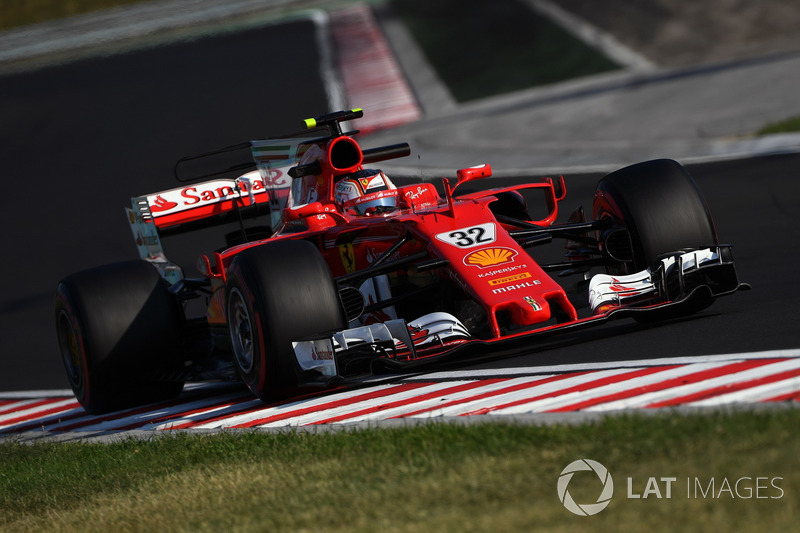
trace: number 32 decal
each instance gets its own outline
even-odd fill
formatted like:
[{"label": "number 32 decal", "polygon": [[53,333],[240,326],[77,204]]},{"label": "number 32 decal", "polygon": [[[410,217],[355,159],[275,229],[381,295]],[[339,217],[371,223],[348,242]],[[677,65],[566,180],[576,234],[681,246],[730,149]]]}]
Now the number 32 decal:
[{"label": "number 32 decal", "polygon": [[455,230],[438,234],[435,237],[439,240],[456,247],[461,248],[469,248],[488,244],[494,242],[496,238],[496,229],[495,224],[490,222],[470,227]]}]

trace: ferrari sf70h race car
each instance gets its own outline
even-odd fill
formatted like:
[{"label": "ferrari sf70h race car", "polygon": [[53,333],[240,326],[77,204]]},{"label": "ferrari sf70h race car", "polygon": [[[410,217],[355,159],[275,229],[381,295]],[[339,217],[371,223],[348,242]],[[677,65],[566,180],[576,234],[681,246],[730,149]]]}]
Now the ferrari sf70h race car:
[{"label": "ferrari sf70h race car", "polygon": [[[133,198],[127,212],[141,259],[103,266],[70,275],[59,283],[55,303],[55,321],[62,358],[75,396],[89,413],[100,413],[177,396],[186,381],[238,377],[258,397],[270,401],[337,387],[377,373],[401,372],[438,362],[467,360],[500,350],[530,349],[534,340],[623,317],[652,322],[692,313],[741,288],[729,245],[719,244],[712,218],[695,182],[681,165],[669,159],[639,163],[606,175],[598,182],[590,220],[579,207],[566,222],[557,222],[559,204],[566,196],[564,177],[499,188],[474,187],[479,179],[491,185],[489,165],[457,170],[455,179],[426,180],[400,186],[373,164],[410,154],[408,143],[364,150],[342,124],[363,116],[358,109],[337,112],[304,121],[304,131],[181,159],[175,167],[181,187]],[[164,236],[201,230],[222,224],[236,228],[197,261],[198,277],[189,277],[164,254],[161,241]],[[184,170],[201,167],[208,158],[240,149],[251,152],[250,169],[240,164],[226,167],[226,171],[187,177]],[[564,240],[566,255],[546,263],[539,251],[554,239]],[[576,295],[554,279],[553,274],[578,278]],[[532,218],[529,195],[539,195],[542,213]]]}]

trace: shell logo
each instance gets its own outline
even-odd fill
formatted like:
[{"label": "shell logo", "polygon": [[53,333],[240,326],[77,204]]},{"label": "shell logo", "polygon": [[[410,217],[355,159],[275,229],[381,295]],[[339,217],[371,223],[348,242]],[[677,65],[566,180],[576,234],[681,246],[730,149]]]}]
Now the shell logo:
[{"label": "shell logo", "polygon": [[492,247],[479,250],[473,252],[464,257],[464,264],[471,266],[476,266],[480,268],[487,268],[513,261],[514,257],[517,255],[517,251],[507,248]]}]

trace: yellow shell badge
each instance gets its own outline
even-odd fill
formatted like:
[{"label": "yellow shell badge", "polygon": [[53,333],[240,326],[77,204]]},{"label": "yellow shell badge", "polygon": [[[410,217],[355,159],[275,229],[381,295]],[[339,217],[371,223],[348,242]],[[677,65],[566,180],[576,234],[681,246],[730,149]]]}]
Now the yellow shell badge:
[{"label": "yellow shell badge", "polygon": [[464,264],[472,266],[476,266],[480,268],[486,268],[513,261],[518,252],[508,248],[498,248],[487,248],[475,251],[467,255],[464,259]]}]

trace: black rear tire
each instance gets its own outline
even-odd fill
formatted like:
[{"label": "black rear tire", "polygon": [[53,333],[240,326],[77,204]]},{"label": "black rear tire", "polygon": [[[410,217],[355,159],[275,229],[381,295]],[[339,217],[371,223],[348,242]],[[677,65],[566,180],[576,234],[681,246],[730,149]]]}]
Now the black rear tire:
[{"label": "black rear tire", "polygon": [[85,410],[93,415],[176,397],[183,389],[181,340],[182,312],[175,298],[169,293],[167,284],[152,265],[143,261],[131,261],[107,265],[70,275],[59,283],[55,300],[56,329],[62,358],[72,390]]},{"label": "black rear tire", "polygon": [[683,166],[673,160],[659,159],[636,164],[611,173],[601,179],[597,186],[593,206],[594,220],[611,219],[616,226],[627,228],[630,235],[632,250],[632,262],[621,265],[613,265],[608,269],[613,273],[631,273],[640,271],[654,264],[660,255],[688,248],[701,248],[716,245],[718,241],[712,218],[705,201],[695,182]]},{"label": "black rear tire", "polygon": [[313,244],[306,241],[285,240],[249,248],[236,256],[228,272],[226,290],[226,314],[233,352],[233,360],[237,373],[252,392],[265,401],[280,399],[298,394],[303,380],[293,349],[292,340],[324,334],[346,328],[346,322],[338,294],[337,286],[323,257]]}]

